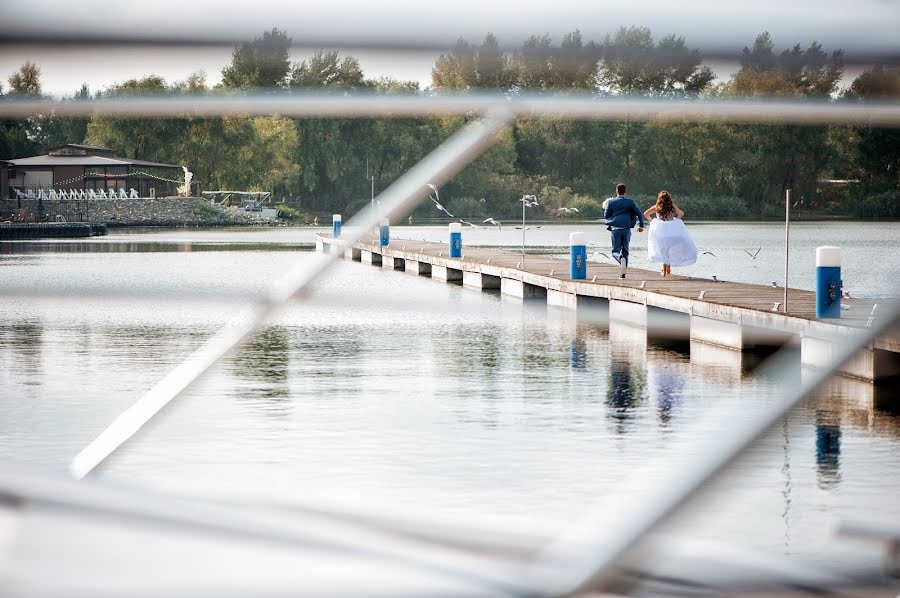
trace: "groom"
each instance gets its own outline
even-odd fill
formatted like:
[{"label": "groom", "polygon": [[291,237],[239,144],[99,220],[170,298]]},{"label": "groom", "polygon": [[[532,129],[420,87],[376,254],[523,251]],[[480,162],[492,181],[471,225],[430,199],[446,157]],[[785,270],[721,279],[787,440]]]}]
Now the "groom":
[{"label": "groom", "polygon": [[618,184],[616,188],[616,197],[606,200],[604,204],[607,229],[611,232],[612,248],[612,256],[620,264],[620,278],[624,279],[628,261],[631,230],[639,221],[638,232],[643,232],[644,226],[644,216],[634,201],[625,196],[626,188],[625,184]]}]

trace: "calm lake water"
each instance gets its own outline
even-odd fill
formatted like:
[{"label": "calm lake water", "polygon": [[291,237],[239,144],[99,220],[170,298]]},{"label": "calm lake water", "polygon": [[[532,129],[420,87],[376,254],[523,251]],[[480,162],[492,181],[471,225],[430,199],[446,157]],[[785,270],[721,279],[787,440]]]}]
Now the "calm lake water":
[{"label": "calm lake water", "polygon": [[[557,522],[616,495],[623,482],[646,466],[664,461],[686,466],[699,455],[670,450],[710,408],[726,407],[729,417],[710,425],[707,433],[737,427],[748,414],[769,402],[778,383],[742,368],[729,351],[685,352],[648,344],[644,332],[615,324],[609,330],[577,323],[553,308],[536,308],[456,286],[357,263],[341,262],[317,287],[310,303],[293,305],[259,335],[227,359],[105,468],[101,477],[169,488],[329,498],[424,508],[457,515],[496,514]],[[9,298],[0,301],[0,462],[63,472],[71,458],[120,413],[229,318],[240,305],[227,295],[260,292],[287,268],[310,257],[313,229],[122,232],[91,240],[0,244],[0,275],[4,281],[61,289],[92,285],[141,290],[196,288],[225,298],[214,302],[111,302]],[[821,395],[789,416],[776,434],[760,442],[728,476],[669,527],[674,532],[830,562],[834,524],[842,518],[874,517],[900,522],[900,397],[875,396],[871,385],[837,379]],[[792,231],[794,286],[811,288],[814,246],[831,242],[844,249],[844,277],[852,294],[875,297],[896,296],[900,273],[900,225],[797,224]],[[699,247],[714,253],[686,272],[754,282],[781,280],[783,231],[777,224],[692,225]],[[527,232],[529,241],[549,253],[562,253],[570,228],[548,227]],[[467,242],[515,246],[522,231],[466,231]],[[397,227],[395,237],[443,238],[444,227]],[[637,266],[645,259],[646,236],[635,235]],[[842,542],[855,555],[874,554],[870,546]],[[607,247],[606,232],[593,226],[590,241]],[[756,261],[741,251],[763,247]]]}]

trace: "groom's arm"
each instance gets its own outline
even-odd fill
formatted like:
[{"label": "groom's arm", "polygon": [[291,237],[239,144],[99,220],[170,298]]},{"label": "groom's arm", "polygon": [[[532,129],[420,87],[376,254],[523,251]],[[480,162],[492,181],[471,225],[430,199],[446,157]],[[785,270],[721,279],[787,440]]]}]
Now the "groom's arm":
[{"label": "groom's arm", "polygon": [[632,210],[637,216],[639,220],[641,229],[645,228],[645,222],[643,213],[641,212],[636,203],[632,201]]}]

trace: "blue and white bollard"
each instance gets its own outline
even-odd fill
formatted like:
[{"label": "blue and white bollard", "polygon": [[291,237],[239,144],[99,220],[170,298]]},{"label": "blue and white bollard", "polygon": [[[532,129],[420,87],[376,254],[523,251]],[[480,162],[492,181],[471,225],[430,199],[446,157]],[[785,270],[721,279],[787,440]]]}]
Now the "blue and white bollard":
[{"label": "blue and white bollard", "polygon": [[454,258],[462,258],[462,252],[461,223],[449,223],[449,257]]},{"label": "blue and white bollard", "polygon": [[380,223],[380,246],[384,247],[389,245],[390,240],[389,223],[389,219],[382,219]]},{"label": "blue and white bollard", "polygon": [[340,214],[333,214],[333,225],[332,230],[333,234],[333,238],[340,238],[341,235],[342,217]]},{"label": "blue and white bollard", "polygon": [[586,246],[584,233],[578,232],[570,233],[570,278],[574,280],[582,280],[586,279],[587,270],[586,265]]},{"label": "blue and white bollard", "polygon": [[816,318],[840,318],[841,288],[840,248],[831,246],[824,246],[816,248]]}]

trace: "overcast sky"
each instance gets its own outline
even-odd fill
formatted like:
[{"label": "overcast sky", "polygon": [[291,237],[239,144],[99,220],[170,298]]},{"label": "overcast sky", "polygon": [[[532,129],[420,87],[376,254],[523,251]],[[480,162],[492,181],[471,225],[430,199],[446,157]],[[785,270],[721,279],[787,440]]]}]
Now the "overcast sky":
[{"label": "overcast sky", "polygon": [[[736,50],[751,43],[756,34],[768,29],[779,48],[818,40],[827,49],[844,48],[848,53],[899,52],[900,0],[815,1],[811,0],[737,2],[694,0],[689,3],[660,0],[596,1],[554,0],[533,5],[517,0],[456,0],[451,2],[332,0],[297,1],[255,0],[251,3],[222,0],[131,2],[104,0],[5,0],[0,25],[0,37],[78,35],[101,38],[113,35],[152,35],[193,40],[207,38],[246,39],[276,26],[307,47],[295,48],[294,59],[305,58],[319,45],[395,45],[422,49],[414,54],[352,48],[368,76],[386,75],[428,83],[432,64],[440,49],[450,47],[460,35],[477,43],[491,30],[505,46],[516,47],[529,35],[548,33],[557,41],[566,33],[579,28],[586,40],[598,40],[622,25],[648,25],[657,38],[671,32],[684,35],[689,46],[711,51]],[[136,76],[158,74],[170,81],[180,80],[196,70],[205,70],[211,83],[216,82],[232,51],[229,47],[131,49],[95,48],[89,50],[0,46],[0,75],[3,79],[28,58],[41,65],[45,91],[56,94],[71,93],[85,81],[94,90]],[[727,76],[730,67],[718,67],[719,75]]]}]

